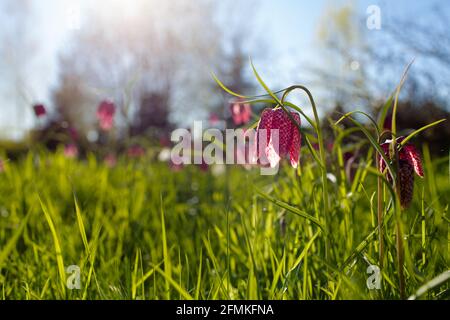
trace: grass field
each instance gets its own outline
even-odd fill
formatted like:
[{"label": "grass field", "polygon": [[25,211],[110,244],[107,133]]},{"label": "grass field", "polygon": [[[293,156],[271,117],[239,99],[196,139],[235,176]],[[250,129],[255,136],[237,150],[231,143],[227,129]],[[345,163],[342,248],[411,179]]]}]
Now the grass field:
[{"label": "grass field", "polygon": [[[329,179],[328,188],[329,205],[328,216],[324,216],[320,170],[307,151],[302,149],[301,170],[296,171],[285,163],[276,176],[261,176],[258,169],[248,170],[238,166],[228,166],[224,175],[211,167],[206,173],[195,166],[188,166],[178,172],[171,171],[167,164],[152,161],[147,157],[136,159],[121,158],[115,168],[110,168],[90,155],[85,160],[67,159],[63,153],[34,152],[17,162],[8,161],[0,177],[0,298],[5,299],[336,299],[398,299],[399,295],[394,222],[391,209],[387,208],[384,235],[385,250],[380,290],[369,290],[366,284],[369,264],[378,265],[378,243],[376,213],[376,193],[377,179],[365,164],[372,162],[371,155],[360,158],[354,180],[347,179],[339,160],[340,147],[329,153],[329,172],[337,179]],[[409,297],[425,284],[430,285],[419,298],[449,299],[449,283],[444,272],[449,269],[448,256],[448,203],[450,192],[448,157],[432,160],[427,148],[423,145],[425,179],[415,179],[414,199],[411,206],[402,212],[405,258],[406,293]],[[69,289],[66,284],[74,271],[65,269],[73,264],[80,269],[80,289]],[[440,275],[436,282],[429,281]]]}]

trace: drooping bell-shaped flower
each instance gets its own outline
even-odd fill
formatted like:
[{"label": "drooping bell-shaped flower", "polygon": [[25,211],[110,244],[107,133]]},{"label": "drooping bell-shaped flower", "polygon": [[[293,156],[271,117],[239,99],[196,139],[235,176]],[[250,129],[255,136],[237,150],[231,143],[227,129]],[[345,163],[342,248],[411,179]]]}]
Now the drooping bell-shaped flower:
[{"label": "drooping bell-shaped flower", "polygon": [[201,164],[198,165],[198,167],[199,167],[201,171],[205,172],[208,171],[209,166],[206,162],[204,158],[202,158],[202,160]]},{"label": "drooping bell-shaped flower", "polygon": [[107,167],[112,168],[116,166],[117,162],[117,158],[114,153],[110,153],[104,158],[104,162]]},{"label": "drooping bell-shaped flower", "polygon": [[[398,152],[398,162],[399,166],[398,179],[400,194],[400,200],[402,208],[407,208],[410,204],[413,198],[414,178],[414,171],[420,178],[424,176],[422,164],[420,156],[414,145],[407,143]],[[381,148],[388,159],[391,160],[389,149],[392,142],[391,140],[386,140],[381,146]],[[379,167],[381,172],[385,174],[386,168],[386,164],[383,158],[380,156]],[[404,139],[404,137],[399,137],[396,141],[398,146]],[[392,178],[388,172],[388,181],[392,181]]]},{"label": "drooping bell-shaped flower", "polygon": [[104,100],[99,104],[96,115],[99,122],[100,128],[105,131],[109,131],[113,126],[115,112],[116,108],[114,103],[108,100]]},{"label": "drooping bell-shaped flower", "polygon": [[[282,156],[289,156],[291,165],[295,168],[298,166],[301,141],[301,135],[298,128],[283,109],[274,109],[266,108],[262,113],[256,132],[257,146],[256,150],[259,160],[268,161],[272,168],[278,165],[278,164]],[[300,125],[300,115],[294,112],[290,112],[294,120]]]},{"label": "drooping bell-shaped flower", "polygon": [[138,145],[132,145],[132,146],[128,148],[127,153],[128,156],[132,158],[139,158],[144,156],[146,151],[145,150],[142,146]]},{"label": "drooping bell-shaped flower", "polygon": [[67,130],[70,137],[73,141],[77,141],[79,137],[78,131],[73,127],[69,127]]},{"label": "drooping bell-shaped flower", "polygon": [[46,115],[46,109],[44,105],[42,104],[35,104],[33,107],[34,112],[36,117],[38,118],[42,117]]},{"label": "drooping bell-shaped flower", "polygon": [[184,167],[184,165],[182,164],[177,164],[173,163],[171,160],[168,162],[170,170],[174,172],[178,172],[182,170]]},{"label": "drooping bell-shaped flower", "polygon": [[66,145],[64,149],[64,155],[68,158],[76,158],[78,155],[78,148],[75,144],[71,143],[70,143]]},{"label": "drooping bell-shaped flower", "polygon": [[245,124],[249,122],[251,118],[251,105],[247,103],[243,103],[235,102],[230,105],[231,113],[232,118],[235,125],[241,125]]}]

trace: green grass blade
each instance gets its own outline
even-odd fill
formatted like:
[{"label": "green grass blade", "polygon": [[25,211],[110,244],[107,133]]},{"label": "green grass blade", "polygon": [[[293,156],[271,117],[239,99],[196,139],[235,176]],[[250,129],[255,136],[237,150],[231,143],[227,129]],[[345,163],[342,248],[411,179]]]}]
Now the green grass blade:
[{"label": "green grass blade", "polygon": [[165,278],[168,283],[185,299],[188,300],[193,300],[193,297],[175,281],[173,280],[171,276],[157,266],[154,266],[154,269]]},{"label": "green grass blade", "polygon": [[0,272],[2,268],[2,266],[7,258],[14,248],[16,244],[23,232],[26,226],[31,215],[31,210],[29,210],[29,211],[21,222],[19,226],[7,242],[2,249],[0,253]]},{"label": "green grass blade", "polygon": [[49,211],[47,207],[43,202],[39,196],[38,196],[41,207],[43,211],[51,233],[53,240],[54,246],[57,265],[58,270],[60,278],[61,285],[61,289],[64,297],[66,293],[66,277],[64,264],[61,247],[58,235],[54,224]]},{"label": "green grass blade", "polygon": [[315,217],[307,213],[288,204],[280,200],[274,198],[259,190],[256,190],[257,193],[267,200],[285,209],[290,212],[295,214],[310,221],[314,224],[318,226],[322,231],[324,231],[324,227],[320,221]]},{"label": "green grass blade", "polygon": [[413,295],[408,298],[408,300],[414,300],[425,294],[430,290],[441,285],[446,282],[450,279],[450,270],[448,270],[437,276],[420,287]]},{"label": "green grass blade", "polygon": [[254,74],[257,79],[259,83],[271,97],[275,100],[277,104],[281,106],[282,104],[280,100],[270,89],[265,83],[260,76],[257,71],[251,59],[250,60],[251,66],[253,70]]},{"label": "green grass blade", "polygon": [[168,249],[167,243],[167,239],[165,221],[164,206],[162,197],[162,193],[160,196],[160,201],[161,205],[160,210],[161,223],[162,237],[163,252],[164,266],[164,272],[167,274],[166,281],[167,299],[170,300],[170,281],[167,279],[172,279],[172,272],[171,261]]},{"label": "green grass blade", "polygon": [[440,120],[439,120],[424,126],[419,129],[416,130],[410,134],[405,138],[404,138],[400,144],[402,146],[403,146],[411,139],[416,135],[421,132],[427,129],[446,121],[446,119],[442,119]]}]

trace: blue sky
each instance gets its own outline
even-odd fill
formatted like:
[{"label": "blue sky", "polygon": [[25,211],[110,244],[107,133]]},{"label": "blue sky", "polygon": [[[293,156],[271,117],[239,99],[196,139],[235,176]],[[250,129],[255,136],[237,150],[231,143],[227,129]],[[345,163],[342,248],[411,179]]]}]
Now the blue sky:
[{"label": "blue sky", "polygon": [[[316,35],[319,22],[325,10],[331,6],[348,3],[353,3],[358,14],[364,17],[367,6],[375,4],[381,8],[382,19],[394,19],[398,17],[417,20],[426,19],[426,12],[436,4],[441,4],[447,1],[429,0],[413,1],[401,0],[395,1],[379,0],[341,1],[319,0],[312,1],[286,0],[277,1],[271,0],[252,0],[257,7],[255,11],[249,6],[244,6],[247,15],[252,15],[256,13],[254,31],[258,38],[262,38],[267,48],[266,57],[270,63],[260,67],[262,72],[269,80],[269,84],[275,87],[286,84],[302,76],[298,74],[299,66],[315,63],[320,63],[317,53],[317,46],[314,40]],[[81,20],[84,11],[92,7],[98,6],[99,1],[75,0],[31,0],[32,6],[36,14],[36,22],[32,27],[30,36],[39,43],[39,48],[33,59],[29,66],[25,66],[24,79],[26,85],[23,89],[27,100],[34,101],[41,101],[47,104],[51,102],[49,94],[51,87],[56,84],[58,73],[57,65],[59,52],[70,44],[71,25],[76,24],[78,7]],[[4,136],[18,136],[33,124],[33,117],[30,109],[25,107],[16,108],[16,99],[11,88],[12,79],[9,67],[4,61],[0,63],[0,98],[2,102],[0,109],[0,138]],[[103,10],[108,10],[115,5],[109,5],[112,1],[119,7],[124,8],[129,1],[121,0],[110,0],[107,5],[103,5]],[[0,35],[9,29],[12,20],[0,19]],[[446,5],[445,10],[450,6]]]}]

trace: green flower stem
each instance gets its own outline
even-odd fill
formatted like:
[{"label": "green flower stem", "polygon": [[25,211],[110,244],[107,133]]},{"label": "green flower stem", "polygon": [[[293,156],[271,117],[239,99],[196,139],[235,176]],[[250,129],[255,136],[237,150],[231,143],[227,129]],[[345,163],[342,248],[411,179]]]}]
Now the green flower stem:
[{"label": "green flower stem", "polygon": [[400,299],[406,299],[405,288],[404,265],[404,259],[403,236],[401,222],[401,212],[403,208],[401,207],[400,196],[401,192],[399,162],[399,152],[397,146],[397,128],[396,124],[397,110],[400,91],[405,79],[406,71],[397,89],[394,102],[392,118],[392,142],[390,146],[390,158],[395,160],[396,178],[394,182],[395,186],[396,196],[396,212],[395,210],[396,218],[396,239],[397,259],[398,267],[399,285]]},{"label": "green flower stem", "polygon": [[[329,234],[329,222],[328,224],[329,216],[329,211],[328,188],[328,183],[325,152],[323,136],[319,118],[316,105],[313,97],[310,91],[305,86],[299,85],[295,85],[288,88],[284,93],[281,100],[281,104],[284,108],[284,101],[288,94],[294,90],[298,89],[304,91],[307,95],[311,104],[315,120],[315,124],[314,129],[316,130],[319,146],[319,151],[321,163],[319,163],[321,169],[322,177],[324,209],[324,215],[326,234]],[[327,236],[325,252],[326,259],[328,257],[328,244],[329,240]]]},{"label": "green flower stem", "polygon": [[[382,179],[378,175],[377,180],[377,215],[378,225],[379,247],[379,266],[381,270],[383,267],[384,248],[383,237],[383,228],[382,224],[383,216],[383,212],[382,185]],[[376,158],[377,160],[378,171],[380,171],[379,162],[380,162],[380,158],[377,154]]]}]

